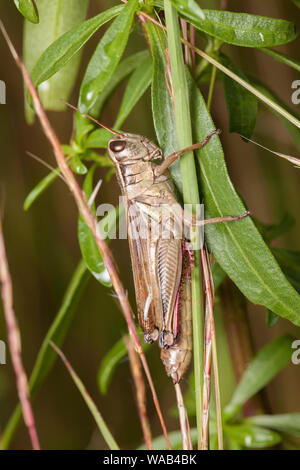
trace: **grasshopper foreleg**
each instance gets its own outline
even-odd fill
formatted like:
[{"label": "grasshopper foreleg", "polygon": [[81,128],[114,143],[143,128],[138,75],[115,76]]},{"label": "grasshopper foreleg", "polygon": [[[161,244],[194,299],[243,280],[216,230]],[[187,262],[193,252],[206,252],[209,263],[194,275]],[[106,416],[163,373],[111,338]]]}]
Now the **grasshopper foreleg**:
[{"label": "grasshopper foreleg", "polygon": [[210,140],[214,135],[218,135],[222,132],[221,131],[220,129],[215,129],[217,130],[212,131],[203,141],[199,142],[179,151],[175,152],[167,157],[160,165],[156,166],[155,171],[155,176],[157,177],[163,174],[169,167],[172,163],[173,163],[184,154],[187,152],[199,149],[205,146]]}]

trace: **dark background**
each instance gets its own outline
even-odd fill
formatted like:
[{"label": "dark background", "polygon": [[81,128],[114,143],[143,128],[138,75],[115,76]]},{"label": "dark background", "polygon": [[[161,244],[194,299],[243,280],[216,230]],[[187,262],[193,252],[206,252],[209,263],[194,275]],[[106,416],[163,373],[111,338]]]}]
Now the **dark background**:
[{"label": "dark background", "polygon": [[[30,373],[42,341],[60,305],[65,289],[80,258],[77,236],[77,211],[71,196],[63,183],[58,179],[28,212],[23,211],[23,201],[32,188],[48,171],[26,154],[27,149],[54,166],[54,158],[37,122],[29,128],[24,119],[22,79],[1,36],[0,41],[0,79],[5,81],[7,88],[7,105],[0,105],[0,168],[1,204],[4,208],[4,230],[9,261],[14,287],[15,308],[22,334],[23,356],[26,370]],[[77,310],[63,349],[98,405],[118,443],[125,448],[139,446],[141,438],[128,362],[123,360],[115,375],[107,396],[101,396],[97,386],[96,375],[102,357],[127,329],[112,293],[92,279],[89,283]],[[217,83],[212,112],[217,126],[223,130],[222,140],[231,177],[252,213],[265,223],[277,223],[287,211],[299,220],[299,172],[288,163],[249,144],[244,144],[239,137],[228,132],[228,123],[222,85]],[[42,447],[46,449],[104,448],[105,445],[84,403],[61,362],[57,362],[35,399],[34,410]],[[258,77],[273,89],[283,101],[297,113],[299,109],[291,103],[291,82],[300,78],[297,72],[254,50],[230,47],[230,56],[246,72]],[[267,394],[271,411],[278,413],[299,411],[300,367],[291,365],[268,386]],[[297,156],[297,150],[290,136],[280,121],[261,107],[254,137],[278,151]],[[228,0],[228,9],[292,20],[300,27],[300,11],[290,1]],[[288,331],[299,337],[299,330],[282,320],[271,330],[266,327],[264,309],[249,305],[252,332],[256,349],[283,332]],[[7,365],[0,366],[0,433],[17,401],[15,381],[10,358],[7,356]],[[174,403],[174,390],[160,363],[157,347],[153,346],[148,356],[163,409],[168,410]],[[126,130],[154,138],[150,109],[150,93],[148,93],[123,126]],[[22,18],[11,1],[0,0],[0,16],[18,50],[22,50]],[[115,241],[111,245],[119,266],[121,276],[134,306],[133,287],[127,241]],[[69,143],[73,115],[69,112],[48,114],[62,142]],[[275,245],[299,250],[300,221],[290,232]],[[89,41],[84,51],[80,75],[71,101],[75,103],[81,76],[102,31]],[[115,179],[110,185],[104,184],[101,189],[101,197],[106,202],[116,202],[119,194]],[[103,119],[108,125],[113,122],[121,95],[119,91],[110,102]],[[30,448],[29,439],[22,423],[13,442],[13,448]],[[115,3],[101,0],[91,2],[89,16],[94,15]],[[278,49],[299,60],[299,38],[293,43]],[[125,54],[144,47],[143,38],[136,31]],[[149,412],[155,436],[161,433],[149,396]],[[6,331],[0,306],[0,339],[6,340]],[[169,416],[167,425],[169,430],[178,428],[177,420]],[[217,1],[200,1],[201,6],[219,8]],[[208,94],[205,85],[202,92]]]}]

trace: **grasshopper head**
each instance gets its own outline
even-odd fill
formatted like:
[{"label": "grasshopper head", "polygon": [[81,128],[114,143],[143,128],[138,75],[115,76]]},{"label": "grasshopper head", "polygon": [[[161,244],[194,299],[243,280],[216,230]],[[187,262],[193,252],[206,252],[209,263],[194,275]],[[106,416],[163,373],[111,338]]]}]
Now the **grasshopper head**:
[{"label": "grasshopper head", "polygon": [[124,133],[126,134],[116,135],[111,138],[108,144],[108,154],[114,164],[120,163],[124,164],[128,163],[129,164],[135,161],[144,161],[146,162],[152,160],[162,159],[162,152],[160,148],[148,139],[142,136],[134,134]]}]

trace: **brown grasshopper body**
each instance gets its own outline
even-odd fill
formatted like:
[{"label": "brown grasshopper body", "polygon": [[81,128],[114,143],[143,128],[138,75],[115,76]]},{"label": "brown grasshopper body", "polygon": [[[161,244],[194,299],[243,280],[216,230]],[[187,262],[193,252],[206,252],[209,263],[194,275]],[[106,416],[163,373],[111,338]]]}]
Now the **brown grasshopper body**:
[{"label": "brown grasshopper body", "polygon": [[[139,323],[144,333],[145,341],[150,342],[158,340],[162,351],[162,359],[168,373],[175,382],[179,381],[189,364],[191,357],[192,344],[191,327],[191,305],[190,286],[184,275],[185,263],[185,253],[184,240],[180,237],[181,231],[180,220],[173,213],[181,214],[182,209],[176,199],[173,186],[168,174],[156,175],[157,164],[152,161],[162,159],[162,152],[155,144],[143,137],[131,134],[122,134],[111,138],[108,147],[109,155],[115,165],[117,178],[125,200],[128,228],[128,234],[133,270]],[[176,208],[168,218],[170,207]]]},{"label": "brown grasshopper body", "polygon": [[[127,133],[121,134],[117,133],[108,143],[108,153],[115,166],[117,178],[124,197],[128,228],[128,234],[134,278],[139,323],[144,333],[145,342],[158,341],[161,351],[161,357],[168,375],[172,377],[174,383],[178,383],[190,363],[192,347],[192,315],[191,288],[187,273],[190,268],[187,263],[191,256],[183,233],[183,223],[187,221],[182,209],[175,196],[174,188],[167,171],[168,166],[187,150],[191,150],[202,147],[219,131],[214,131],[202,142],[170,156],[160,164],[154,162],[163,158],[161,149],[145,137]],[[231,216],[194,222],[188,219],[188,224],[204,225],[209,223],[226,222],[242,218],[250,213],[246,212],[243,216],[231,217]]]}]

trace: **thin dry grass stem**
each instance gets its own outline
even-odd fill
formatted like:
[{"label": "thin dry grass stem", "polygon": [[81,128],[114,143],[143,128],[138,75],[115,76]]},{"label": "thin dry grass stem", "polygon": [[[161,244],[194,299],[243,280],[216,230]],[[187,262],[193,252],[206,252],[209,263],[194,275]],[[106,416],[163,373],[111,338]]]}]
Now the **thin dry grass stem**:
[{"label": "thin dry grass stem", "polygon": [[190,429],[187,415],[181,390],[180,384],[178,383],[174,384],[175,389],[177,401],[177,405],[179,414],[180,427],[181,431],[182,441],[183,450],[192,450],[191,443]]},{"label": "thin dry grass stem", "polygon": [[221,10],[226,10],[227,8],[228,0],[221,0]]},{"label": "thin dry grass stem", "polygon": [[132,341],[124,339],[128,351],[131,373],[135,384],[136,398],[138,411],[141,424],[143,432],[145,443],[148,450],[153,450],[151,431],[149,422],[147,414],[146,403],[146,390],[139,359],[133,345]]},{"label": "thin dry grass stem", "polygon": [[[188,25],[187,21],[181,18],[180,17],[180,21],[182,29],[183,36],[185,40],[188,40]],[[189,49],[185,44],[184,49],[184,59],[185,65],[187,65],[188,67],[189,59]]]},{"label": "thin dry grass stem", "polygon": [[118,296],[122,311],[126,320],[131,337],[132,336],[136,350],[141,357],[142,363],[152,392],[155,405],[167,443],[170,449],[170,444],[162,414],[149,369],[142,348],[133,318],[132,310],[126,295],[124,288],[118,275],[117,269],[114,263],[111,251],[102,236],[97,230],[97,222],[89,207],[84,193],[80,187],[73,173],[68,165],[60,143],[51,125],[41,103],[40,99],[29,74],[24,64],[18,55],[1,21],[0,22],[0,28],[5,38],[13,57],[22,73],[23,78],[32,98],[35,109],[43,130],[52,147],[58,165],[76,202],[78,209],[94,236],[96,243],[105,265],[109,273],[115,291]]},{"label": "thin dry grass stem", "polygon": [[214,309],[214,287],[207,250],[205,247],[201,250],[201,258],[206,295],[205,316],[205,340],[204,363],[204,374],[203,397],[203,428],[202,443],[204,451],[208,449],[209,437],[209,406],[211,387],[211,359],[213,358],[214,377],[216,404],[217,425],[218,433],[218,449],[223,450],[223,439],[222,422],[221,409],[220,392],[217,353],[215,328],[213,307]]},{"label": "thin dry grass stem", "polygon": [[[192,48],[191,50],[191,62],[193,74],[195,75],[196,67],[196,55],[194,50]],[[194,25],[190,24],[190,41],[192,45],[195,45],[195,29]]]},{"label": "thin dry grass stem", "polygon": [[148,380],[152,395],[155,407],[160,420],[160,421],[163,431],[167,444],[169,450],[172,450],[168,435],[165,423],[162,414],[157,395],[150,372],[149,367],[144,354],[141,354],[140,357],[144,370],[145,373]]},{"label": "thin dry grass stem", "polygon": [[209,406],[210,402],[211,382],[211,351],[212,347],[211,338],[211,331],[209,317],[209,309],[207,300],[206,298],[205,312],[204,335],[204,366],[203,375],[204,373],[203,382],[203,395],[202,404],[203,408],[202,419],[202,450],[208,450],[209,442]]},{"label": "thin dry grass stem", "polygon": [[0,273],[1,289],[4,313],[7,329],[7,334],[10,352],[13,365],[16,377],[17,390],[21,405],[24,419],[31,441],[34,450],[40,450],[40,446],[33,413],[29,397],[29,392],[27,376],[23,365],[21,353],[21,338],[13,306],[13,291],[11,278],[7,259],[3,234],[2,227],[2,223],[0,218]]}]

